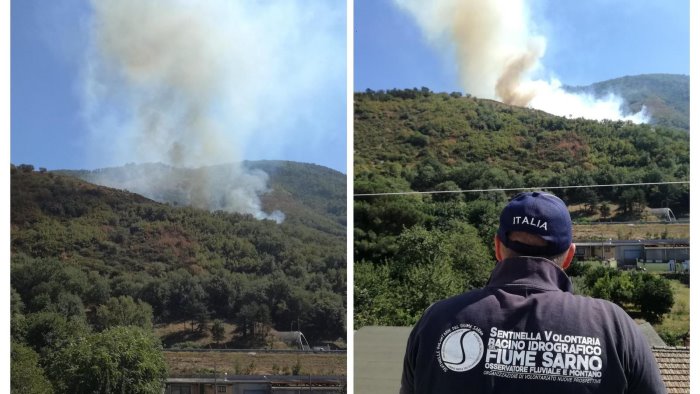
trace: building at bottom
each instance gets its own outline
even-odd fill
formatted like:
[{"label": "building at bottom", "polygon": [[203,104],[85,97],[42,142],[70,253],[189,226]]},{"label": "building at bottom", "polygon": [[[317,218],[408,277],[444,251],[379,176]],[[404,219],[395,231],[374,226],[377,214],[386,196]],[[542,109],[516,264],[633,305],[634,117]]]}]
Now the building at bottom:
[{"label": "building at bottom", "polygon": [[346,392],[346,378],[342,376],[300,376],[278,375],[234,375],[236,376],[200,377],[175,377],[167,379],[164,394],[299,394],[303,393],[326,394],[337,394]]}]

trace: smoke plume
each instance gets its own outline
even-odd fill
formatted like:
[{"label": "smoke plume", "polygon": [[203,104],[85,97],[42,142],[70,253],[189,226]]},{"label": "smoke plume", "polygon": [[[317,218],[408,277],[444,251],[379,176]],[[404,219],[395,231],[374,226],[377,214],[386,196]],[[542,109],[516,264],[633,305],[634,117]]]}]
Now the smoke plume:
[{"label": "smoke plume", "polygon": [[[83,85],[84,116],[90,129],[93,154],[117,166],[126,163],[162,163],[174,168],[194,169],[187,181],[180,179],[182,171],[155,171],[151,174],[136,173],[114,185],[114,179],[101,179],[104,184],[129,189],[155,198],[164,185],[178,185],[189,198],[185,203],[213,210],[221,209],[279,221],[284,216],[279,212],[268,214],[261,210],[259,195],[268,191],[266,173],[247,169],[240,163],[254,148],[260,157],[279,154],[281,141],[296,137],[279,133],[286,124],[303,122],[307,109],[292,110],[295,105],[304,104],[326,82],[323,70],[334,63],[321,61],[324,49],[333,44],[326,36],[306,34],[311,20],[330,13],[322,3],[274,2],[243,2],[220,0],[197,1],[175,0],[165,2],[158,0],[94,0],[89,28],[90,42],[85,58]],[[212,166],[227,163],[226,177],[212,173]],[[322,19],[315,25],[324,28]]]},{"label": "smoke plume", "polygon": [[536,78],[545,71],[540,61],[546,50],[546,38],[538,33],[531,17],[527,0],[395,0],[398,6],[412,14],[430,43],[446,51],[452,51],[456,58],[461,84],[466,92],[479,97],[497,99],[511,105],[528,106],[561,116],[585,117],[591,119],[631,120],[638,123],[648,121],[644,111],[627,116],[621,112],[621,100],[614,96],[599,98],[566,92],[556,78],[545,80]]}]

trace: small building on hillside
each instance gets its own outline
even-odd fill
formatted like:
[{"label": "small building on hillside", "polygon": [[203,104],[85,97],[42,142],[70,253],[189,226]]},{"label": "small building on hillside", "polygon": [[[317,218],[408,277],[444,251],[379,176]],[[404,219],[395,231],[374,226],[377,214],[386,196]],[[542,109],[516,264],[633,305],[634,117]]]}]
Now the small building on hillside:
[{"label": "small building on hillside", "polygon": [[650,208],[649,211],[651,215],[661,220],[668,222],[673,222],[677,221],[675,216],[670,208]]},{"label": "small building on hillside", "polygon": [[272,334],[274,337],[292,347],[296,348],[300,350],[311,350],[310,346],[306,338],[301,331],[273,331]]},{"label": "small building on hillside", "polygon": [[578,261],[589,260],[596,260],[603,261],[615,259],[619,268],[626,266],[631,267],[636,266],[638,262],[657,263],[668,263],[672,260],[679,263],[689,260],[690,256],[690,248],[688,239],[657,239],[655,240],[618,240],[596,241],[583,241],[575,242],[576,246],[576,257]]}]

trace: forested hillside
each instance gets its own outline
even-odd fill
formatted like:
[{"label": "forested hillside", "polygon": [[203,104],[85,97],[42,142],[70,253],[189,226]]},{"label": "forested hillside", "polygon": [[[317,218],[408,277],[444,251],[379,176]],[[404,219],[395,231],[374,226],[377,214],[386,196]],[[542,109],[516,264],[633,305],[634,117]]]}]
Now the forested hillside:
[{"label": "forested hillside", "polygon": [[590,93],[598,98],[613,93],[623,98],[626,112],[633,113],[640,111],[645,106],[651,118],[652,124],[674,127],[689,130],[690,126],[689,102],[690,94],[690,79],[688,75],[665,74],[644,74],[646,75],[628,76],[600,82],[586,86],[566,87],[568,91]]},{"label": "forested hillside", "polygon": [[[300,329],[312,341],[345,337],[346,251],[345,232],[342,228],[345,202],[344,175],[331,170],[293,163],[260,163],[276,168],[280,175],[272,183],[274,190],[264,203],[286,211],[288,219],[279,225],[270,220],[257,220],[249,215],[208,211],[159,203],[129,192],[98,186],[64,174],[34,170],[31,165],[11,166],[11,240],[12,336],[17,345],[28,347],[40,355],[39,366],[55,372],[55,364],[68,345],[81,337],[92,338],[102,332],[129,325],[142,327],[148,332],[155,323],[181,322],[193,331],[207,330],[213,320],[236,324],[236,333],[221,340],[236,346],[265,346],[264,334],[269,327],[281,330]],[[323,180],[316,179],[319,172],[326,174]]]},{"label": "forested hillside", "polygon": [[[666,127],[611,121],[602,122],[553,116],[537,110],[509,106],[494,101],[465,97],[458,93],[434,93],[424,89],[358,92],[355,96],[354,192],[358,194],[427,191],[541,188],[578,185],[602,185],[646,182],[687,181],[689,172],[689,134],[685,131]],[[354,200],[355,310],[356,324],[413,324],[431,302],[484,284],[493,265],[492,244],[500,210],[514,190],[444,194],[356,196]],[[558,189],[552,190],[569,204],[581,204],[593,216],[608,220],[636,220],[645,207],[671,207],[677,216],[688,215],[689,189],[687,184]],[[591,220],[585,216],[576,220]]]}]

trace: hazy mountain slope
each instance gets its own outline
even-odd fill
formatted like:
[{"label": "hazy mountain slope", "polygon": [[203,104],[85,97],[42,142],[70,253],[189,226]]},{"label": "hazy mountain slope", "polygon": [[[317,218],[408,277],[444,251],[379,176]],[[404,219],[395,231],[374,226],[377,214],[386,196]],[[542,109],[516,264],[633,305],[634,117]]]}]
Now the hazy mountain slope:
[{"label": "hazy mountain slope", "polygon": [[591,93],[596,96],[604,96],[611,93],[618,95],[623,98],[626,106],[625,110],[629,112],[639,112],[644,105],[652,118],[652,124],[668,126],[689,130],[689,113],[690,79],[688,75],[664,74],[644,74],[646,75],[628,76],[595,83],[587,86],[567,87],[569,91]]},{"label": "hazy mountain slope", "polygon": [[[345,235],[346,207],[346,178],[344,174],[328,168],[312,164],[284,161],[247,161],[242,164],[250,171],[261,170],[268,174],[268,191],[260,195],[264,212],[282,211],[287,221],[296,222],[338,235]],[[142,193],[156,201],[178,205],[188,205],[189,189],[185,186],[194,184],[204,170],[213,183],[236,182],[227,175],[231,165],[221,165],[195,169],[177,168],[158,163],[152,163],[84,171],[60,171],[94,183],[126,188],[128,183],[135,185],[133,192]]]},{"label": "hazy mountain slope", "polygon": [[327,220],[333,220],[336,224],[332,231],[346,232],[347,202],[346,198],[347,190],[346,175],[329,168],[312,164],[287,161],[248,161],[244,163],[250,168],[262,170],[269,175],[269,187],[271,191],[267,194],[262,196],[264,208],[268,210],[279,210],[285,213],[288,219],[297,219],[310,225],[314,225],[307,219],[312,215],[318,217],[322,216]]}]

